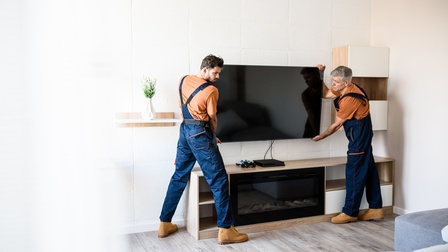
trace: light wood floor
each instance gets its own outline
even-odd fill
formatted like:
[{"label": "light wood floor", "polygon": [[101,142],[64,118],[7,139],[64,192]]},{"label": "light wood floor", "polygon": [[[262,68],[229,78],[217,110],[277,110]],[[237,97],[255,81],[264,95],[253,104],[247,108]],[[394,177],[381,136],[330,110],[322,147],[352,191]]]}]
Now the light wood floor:
[{"label": "light wood floor", "polygon": [[127,235],[128,252],[135,252],[160,251],[164,252],[179,251],[183,252],[192,251],[242,251],[255,252],[264,251],[268,252],[305,251],[329,251],[334,252],[339,251],[344,252],[357,251],[355,252],[368,251],[394,251],[393,247],[394,243],[394,220],[397,215],[389,214],[381,221],[360,221],[353,223],[339,225],[326,222],[311,224],[298,225],[283,229],[253,233],[249,233],[249,241],[244,243],[225,245],[219,245],[216,238],[197,240],[188,233],[185,228],[181,228],[178,232],[166,238],[160,239],[157,236],[157,231]]}]

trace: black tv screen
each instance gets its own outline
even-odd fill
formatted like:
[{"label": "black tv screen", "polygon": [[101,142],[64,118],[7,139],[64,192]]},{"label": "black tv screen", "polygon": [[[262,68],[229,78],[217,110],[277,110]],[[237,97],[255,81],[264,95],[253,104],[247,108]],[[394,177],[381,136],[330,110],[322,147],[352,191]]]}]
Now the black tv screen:
[{"label": "black tv screen", "polygon": [[319,70],[315,67],[277,66],[233,65],[225,65],[218,81],[214,84],[219,90],[217,137],[223,142],[234,142],[290,139],[311,138],[319,134],[320,128],[322,98],[322,82]]}]

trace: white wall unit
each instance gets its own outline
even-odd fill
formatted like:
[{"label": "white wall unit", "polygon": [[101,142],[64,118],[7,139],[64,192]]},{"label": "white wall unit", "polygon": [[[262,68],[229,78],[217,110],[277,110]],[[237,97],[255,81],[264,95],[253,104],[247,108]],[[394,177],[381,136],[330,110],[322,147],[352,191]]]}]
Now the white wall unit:
[{"label": "white wall unit", "polygon": [[357,84],[365,90],[370,100],[372,122],[374,130],[387,130],[388,122],[387,86],[389,73],[389,47],[352,46],[343,46],[332,49],[332,65],[333,69],[341,65],[346,66],[351,68],[353,72],[353,77],[352,82]]}]

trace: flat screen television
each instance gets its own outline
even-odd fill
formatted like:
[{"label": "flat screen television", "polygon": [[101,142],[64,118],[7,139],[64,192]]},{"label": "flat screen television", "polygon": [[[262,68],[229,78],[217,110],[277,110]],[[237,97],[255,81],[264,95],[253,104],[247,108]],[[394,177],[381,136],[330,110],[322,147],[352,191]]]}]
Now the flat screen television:
[{"label": "flat screen television", "polygon": [[322,98],[322,80],[319,70],[315,67],[281,66],[237,65],[225,65],[220,75],[220,79],[214,84],[219,89],[217,137],[223,142],[235,142],[311,138],[319,134],[320,129]]}]

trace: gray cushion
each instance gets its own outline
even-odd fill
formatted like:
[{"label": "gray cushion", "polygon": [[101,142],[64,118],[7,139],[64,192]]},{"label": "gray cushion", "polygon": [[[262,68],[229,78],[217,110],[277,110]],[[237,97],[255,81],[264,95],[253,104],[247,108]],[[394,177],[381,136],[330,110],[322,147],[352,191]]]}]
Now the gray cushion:
[{"label": "gray cushion", "polygon": [[448,242],[448,225],[446,226],[442,229],[442,239],[446,242]]},{"label": "gray cushion", "polygon": [[395,242],[394,246],[396,251],[406,251],[419,249],[446,243],[442,238],[442,234],[441,230],[448,224],[448,208],[443,209],[431,210],[412,213],[399,216],[395,219]]}]

